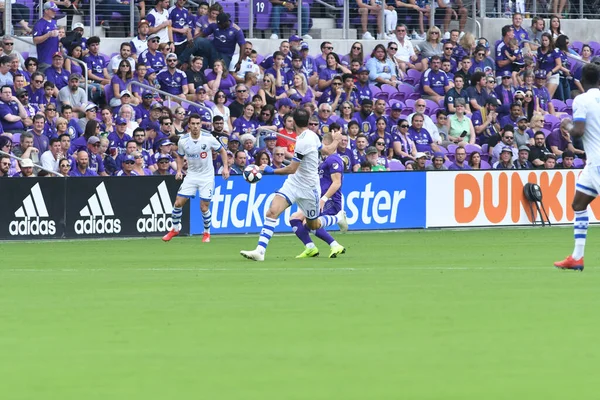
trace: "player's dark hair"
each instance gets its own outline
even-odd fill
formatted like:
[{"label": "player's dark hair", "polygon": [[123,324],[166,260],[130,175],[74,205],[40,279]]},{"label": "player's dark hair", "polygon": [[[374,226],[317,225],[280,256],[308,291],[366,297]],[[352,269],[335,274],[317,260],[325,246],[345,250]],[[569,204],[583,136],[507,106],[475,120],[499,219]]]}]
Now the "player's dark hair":
[{"label": "player's dark hair", "polygon": [[188,123],[193,119],[201,120],[201,118],[199,114],[195,113],[191,114],[188,118]]},{"label": "player's dark hair", "polygon": [[295,125],[300,128],[304,128],[308,127],[308,122],[310,117],[309,112],[302,108],[299,108],[294,111],[293,116]]},{"label": "player's dark hair", "polygon": [[592,88],[597,88],[599,84],[600,80],[600,65],[594,63],[590,63],[583,66],[582,75],[581,81],[582,85],[586,91]]}]

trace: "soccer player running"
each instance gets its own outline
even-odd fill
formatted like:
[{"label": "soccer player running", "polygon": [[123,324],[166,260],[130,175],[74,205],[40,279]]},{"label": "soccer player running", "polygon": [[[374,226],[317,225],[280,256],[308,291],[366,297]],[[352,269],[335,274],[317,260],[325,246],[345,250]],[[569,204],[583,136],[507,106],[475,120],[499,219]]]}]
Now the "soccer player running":
[{"label": "soccer player running", "polygon": [[265,218],[256,249],[249,251],[241,251],[240,254],[245,258],[257,261],[263,261],[268,244],[274,232],[278,217],[290,206],[296,202],[305,216],[308,229],[315,230],[338,224],[341,230],[345,231],[348,227],[345,212],[342,210],[334,216],[327,215],[319,216],[320,204],[320,186],[318,170],[319,166],[319,150],[325,154],[334,154],[342,135],[338,133],[334,133],[332,143],[322,145],[317,134],[307,128],[310,115],[305,109],[297,109],[293,114],[295,128],[297,139],[293,158],[289,165],[283,168],[275,169],[264,165],[260,167],[266,174],[289,175],[281,188],[276,191]]},{"label": "soccer player running", "polygon": [[571,137],[581,137],[587,157],[586,165],[577,180],[575,196],[572,205],[575,214],[574,229],[575,248],[572,254],[562,261],[553,263],[556,268],[583,271],[584,267],[584,251],[589,221],[587,207],[598,195],[600,191],[600,115],[597,108],[600,103],[600,64],[590,63],[583,66],[581,82],[586,92],[576,97],[573,103],[573,127],[570,131]]},{"label": "soccer player running", "polygon": [[[211,212],[209,208],[214,190],[214,172],[212,150],[219,151],[223,160],[227,160],[227,153],[219,141],[210,134],[201,134],[201,117],[197,114],[191,114],[188,123],[190,133],[182,136],[178,142],[177,157],[177,167],[176,180],[183,179],[182,169],[184,162],[183,156],[187,159],[188,167],[187,174],[180,187],[177,195],[172,213],[173,228],[161,240],[168,241],[178,235],[181,228],[182,209],[189,198],[194,198],[198,190],[200,197],[200,206],[204,224],[203,243],[210,242]],[[229,168],[223,168],[222,177],[227,180],[229,176]]]},{"label": "soccer player running", "polygon": [[[319,203],[319,208],[322,216],[326,215],[333,216],[337,215],[342,209],[342,196],[341,189],[343,180],[342,176],[344,169],[344,163],[339,154],[335,153],[325,157],[319,168],[320,183],[322,196]],[[305,250],[295,258],[304,258],[315,257],[319,255],[319,251],[310,238],[309,231],[305,225],[305,214],[300,210],[290,216],[290,224],[295,234],[305,244]],[[314,232],[315,236],[323,240],[330,246],[331,250],[329,258],[335,258],[340,254],[345,253],[345,248],[338,243],[322,226]],[[333,141],[331,133],[326,133],[323,137],[322,143],[327,145]]]}]

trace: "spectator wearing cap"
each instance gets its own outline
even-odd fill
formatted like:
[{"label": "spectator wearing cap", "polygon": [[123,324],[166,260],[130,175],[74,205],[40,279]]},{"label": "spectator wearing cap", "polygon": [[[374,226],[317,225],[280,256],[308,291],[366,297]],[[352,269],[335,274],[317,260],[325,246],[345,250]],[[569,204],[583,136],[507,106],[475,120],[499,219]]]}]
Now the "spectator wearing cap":
[{"label": "spectator wearing cap", "polygon": [[[517,127],[517,122],[520,117],[523,116],[523,110],[521,104],[516,102],[512,102],[510,106],[510,114],[504,117],[500,121],[500,125],[503,127],[510,124],[515,128]],[[517,97],[517,95],[514,96]]]},{"label": "spectator wearing cap", "polygon": [[529,146],[525,145],[520,145],[518,148],[518,159],[514,161],[514,165],[516,169],[534,169],[534,165],[529,161],[530,151],[530,150]]},{"label": "spectator wearing cap", "polygon": [[178,60],[176,53],[170,53],[166,58],[167,64],[167,68],[164,69],[157,74],[157,79],[160,85],[160,89],[171,94],[179,97],[185,100],[189,90],[187,77],[184,72],[176,68]]},{"label": "spectator wearing cap", "polygon": [[466,113],[471,114],[470,105],[470,99],[466,88],[464,88],[464,78],[461,76],[454,76],[454,87],[450,88],[446,93],[444,99],[444,106],[448,112],[452,114],[456,112],[455,109],[455,101],[459,99],[464,99],[465,105]]},{"label": "spectator wearing cap", "polygon": [[40,111],[38,107],[31,104],[30,105],[29,98],[29,94],[27,90],[23,88],[16,91],[16,97],[22,105],[25,110],[27,117],[27,118],[31,118],[37,113]]},{"label": "spectator wearing cap", "polygon": [[460,146],[455,149],[455,159],[453,163],[452,164],[448,166],[448,170],[471,170],[471,168],[466,160],[467,154],[465,148]]},{"label": "spectator wearing cap", "polygon": [[361,104],[363,100],[367,100],[367,99],[371,100],[374,96],[370,88],[369,83],[369,70],[365,67],[361,67],[358,71],[357,77],[357,81],[355,83],[355,87],[357,91],[357,95],[359,104]]},{"label": "spectator wearing cap", "polygon": [[150,109],[149,116],[143,119],[140,123],[140,127],[146,129],[148,125],[155,123],[158,127],[159,125],[160,127],[159,120],[162,115],[162,105],[158,103],[153,103],[150,107]]},{"label": "spectator wearing cap", "polygon": [[160,38],[155,34],[150,34],[147,41],[148,47],[138,57],[138,62],[143,64],[155,71],[159,71],[166,66],[166,62],[164,57],[162,53],[158,50],[159,46]]},{"label": "spectator wearing cap", "polygon": [[35,177],[34,170],[34,164],[32,160],[30,159],[24,159],[19,162],[20,166],[20,172],[14,174],[12,177]]},{"label": "spectator wearing cap", "polygon": [[132,118],[129,118],[133,121],[137,121],[142,119],[142,115],[139,112],[136,106],[133,105],[135,98],[129,90],[125,89],[119,93],[120,98],[119,99],[121,104],[114,107],[112,110],[115,115],[120,115],[122,109],[126,106],[131,106],[133,111]]},{"label": "spectator wearing cap", "polygon": [[149,22],[145,19],[141,19],[138,24],[138,28],[137,30],[138,34],[129,42],[131,47],[131,53],[133,57],[137,58],[143,52],[148,48],[147,39],[148,41],[149,26]]},{"label": "spectator wearing cap", "polygon": [[161,43],[169,43],[170,47],[170,51],[174,51],[175,47],[173,43],[173,33],[171,28],[172,26],[172,22],[169,17],[169,13],[168,9],[171,3],[167,0],[157,0],[154,8],[145,16],[149,24],[149,34],[157,36]]},{"label": "spectator wearing cap", "polygon": [[514,141],[516,146],[520,148],[522,145],[528,146],[533,145],[533,137],[529,135],[528,129],[527,122],[527,117],[522,116],[517,119],[517,126],[514,132]]},{"label": "spectator wearing cap", "polygon": [[135,110],[136,116],[140,116],[141,120],[137,123],[142,123],[142,121],[150,117],[152,107],[153,99],[153,93],[147,92],[142,95],[142,101],[137,105]]},{"label": "spectator wearing cap", "polygon": [[59,90],[58,99],[58,103],[62,109],[63,106],[68,105],[72,107],[72,110],[78,113],[83,113],[87,102],[87,95],[84,89],[80,88],[79,84],[83,79],[80,74],[74,73],[70,75],[68,85]]},{"label": "spectator wearing cap", "polygon": [[[270,0],[272,5],[271,18],[271,26],[270,26],[272,34],[270,38],[272,40],[278,40],[280,33],[280,21],[282,13],[287,12],[297,13],[296,12],[298,5],[296,0]],[[309,28],[309,15],[308,8],[302,12],[301,30],[298,34],[303,34],[303,40],[309,40],[313,38],[308,34]],[[298,36],[294,35],[289,39],[294,39],[294,41],[299,41],[302,39]]]},{"label": "spectator wearing cap", "polygon": [[126,133],[127,129],[127,120],[122,117],[117,117],[115,121],[116,127],[115,133],[111,133],[108,137],[109,143],[110,148],[117,148],[124,152],[126,145],[126,143],[133,139]]},{"label": "spectator wearing cap", "polygon": [[492,165],[493,169],[503,170],[512,169],[516,169],[515,163],[520,160],[513,160],[513,149],[509,146],[503,146],[499,156],[498,160]]},{"label": "spectator wearing cap", "polygon": [[76,166],[72,167],[69,175],[71,177],[78,177],[97,176],[97,173],[93,170],[89,168],[89,153],[84,149],[77,151],[76,156]]},{"label": "spectator wearing cap", "polygon": [[264,140],[264,146],[260,148],[259,148],[257,152],[263,152],[267,153],[270,159],[272,160],[274,156],[276,145],[278,138],[277,134],[274,132],[270,132],[261,138]]},{"label": "spectator wearing cap", "polygon": [[233,134],[232,134],[229,139],[228,143],[227,144],[227,150],[234,153],[238,150],[241,144],[240,139],[237,135]]},{"label": "spectator wearing cap", "polygon": [[378,151],[374,146],[369,146],[366,150],[366,162],[371,166],[371,171],[375,172],[380,171],[389,171],[388,163],[386,158],[380,156]]},{"label": "spectator wearing cap", "polygon": [[11,86],[5,85],[0,88],[0,122],[2,126],[3,132],[21,132],[32,123],[31,119],[27,118],[27,114],[24,108],[18,99],[13,95]]},{"label": "spectator wearing cap", "polygon": [[547,86],[547,74],[545,70],[539,70],[535,72],[535,79],[536,95],[538,102],[539,107],[538,111],[542,112],[542,114],[556,114],[553,104],[551,102],[552,98]]},{"label": "spectator wearing cap", "polygon": [[242,47],[245,42],[245,38],[242,30],[231,23],[229,14],[223,12],[218,15],[216,24],[211,24],[201,32],[204,37],[206,37],[213,35],[213,46],[217,53],[218,57],[222,59],[226,68],[230,65],[233,54],[235,53],[236,45],[239,45],[241,54],[242,50]]},{"label": "spectator wearing cap", "polygon": [[447,169],[449,168],[444,165],[444,154],[439,152],[435,152],[433,155],[432,160],[432,164],[428,165],[425,169],[429,171],[440,171],[449,170]]},{"label": "spectator wearing cap", "polygon": [[574,163],[575,155],[572,151],[568,150],[567,150],[563,152],[562,157],[562,161],[558,163],[557,162],[556,168],[559,169],[571,169],[575,168]]},{"label": "spectator wearing cap", "polygon": [[[64,67],[64,58],[61,52],[56,52],[52,57],[52,65],[47,68],[44,73],[48,82],[50,82],[54,84],[56,88],[54,92],[53,91],[54,96],[58,96],[58,91],[64,87],[68,85],[68,82],[70,74]],[[0,65],[2,61],[0,58]]]},{"label": "spectator wearing cap", "polygon": [[139,176],[139,175],[135,170],[134,172],[135,162],[135,157],[132,155],[127,155],[122,159],[121,164],[121,169],[114,175],[117,176]]},{"label": "spectator wearing cap", "polygon": [[59,9],[57,5],[51,1],[47,1],[43,7],[43,16],[35,24],[33,28],[33,40],[36,47],[39,62],[38,69],[42,73],[49,67],[52,62],[53,53],[54,54],[59,51],[59,46],[58,29],[56,19],[56,13]]},{"label": "spectator wearing cap", "polygon": [[144,143],[144,149],[148,150],[149,153],[153,154],[154,152],[155,144],[168,136],[164,135],[161,131],[161,125],[157,122],[153,122],[147,124],[144,128],[146,136],[146,139]]},{"label": "spectator wearing cap", "polygon": [[174,175],[176,171],[172,169],[170,165],[170,160],[168,156],[164,154],[158,154],[158,156],[156,162],[157,169],[154,171],[153,175],[165,176],[170,175]]},{"label": "spectator wearing cap", "polygon": [[302,42],[300,46],[300,54],[302,57],[302,64],[306,72],[309,84],[312,87],[316,85],[318,81],[318,77],[317,66],[315,65],[314,58],[309,55],[309,46],[307,42]]},{"label": "spectator wearing cap", "polygon": [[88,168],[93,171],[100,176],[106,176],[108,175],[105,171],[103,160],[101,154],[100,145],[101,145],[99,136],[90,136],[87,141],[87,145],[86,149],[88,153],[88,158],[89,162],[88,164]]},{"label": "spectator wearing cap", "polygon": [[514,144],[514,129],[507,129],[508,127],[512,128],[512,125],[508,125],[504,128],[504,132],[503,132],[499,142],[492,148],[491,155],[492,156],[491,161],[492,165],[496,163],[500,158],[500,154],[504,149],[508,147],[512,151],[513,155],[511,162],[518,159],[518,151]]}]

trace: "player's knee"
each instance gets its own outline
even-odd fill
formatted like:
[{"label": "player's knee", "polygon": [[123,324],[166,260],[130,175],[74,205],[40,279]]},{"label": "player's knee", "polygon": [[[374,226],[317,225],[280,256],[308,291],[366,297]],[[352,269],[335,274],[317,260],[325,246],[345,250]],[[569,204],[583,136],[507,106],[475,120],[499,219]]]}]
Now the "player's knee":
[{"label": "player's knee", "polygon": [[306,224],[310,230],[316,230],[320,228],[321,226],[319,219],[316,219],[312,220],[307,220]]}]

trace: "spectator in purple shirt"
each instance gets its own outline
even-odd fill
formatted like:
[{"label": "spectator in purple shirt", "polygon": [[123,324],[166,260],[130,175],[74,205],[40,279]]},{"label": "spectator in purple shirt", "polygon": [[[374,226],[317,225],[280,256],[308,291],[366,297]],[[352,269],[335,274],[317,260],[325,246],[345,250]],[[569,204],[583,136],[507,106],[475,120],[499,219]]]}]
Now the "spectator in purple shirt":
[{"label": "spectator in purple shirt", "polygon": [[140,175],[138,173],[134,171],[135,163],[135,157],[132,155],[127,155],[123,160],[121,164],[122,169],[118,171],[115,175],[116,176],[136,176]]},{"label": "spectator in purple shirt", "polygon": [[108,135],[108,139],[110,143],[110,148],[117,148],[124,152],[126,145],[128,141],[132,140],[131,136],[130,136],[125,133],[127,129],[127,121],[122,117],[117,117],[115,122],[116,124],[116,132]]},{"label": "spectator in purple shirt", "polygon": [[76,164],[69,174],[69,176],[74,177],[97,176],[96,172],[89,168],[89,157],[88,153],[84,148],[76,153]]},{"label": "spectator in purple shirt", "polygon": [[207,28],[203,30],[203,34],[205,37],[212,34],[214,38],[212,42],[218,55],[224,62],[227,67],[230,65],[232,57],[238,44],[240,49],[240,54],[244,53],[242,47],[245,43],[245,38],[242,30],[236,26],[232,26],[229,14],[223,12],[218,15],[216,24],[210,24]]},{"label": "spectator in purple shirt", "polygon": [[373,101],[370,99],[365,99],[361,101],[361,109],[353,115],[353,120],[357,121],[359,125],[361,133],[368,135],[376,130],[376,122],[375,118],[372,113],[373,107]]},{"label": "spectator in purple shirt", "polygon": [[445,94],[450,88],[449,82],[446,73],[440,69],[441,65],[441,58],[438,56],[432,56],[430,64],[430,68],[424,72],[421,78],[421,90],[424,98],[432,100],[438,103],[439,101],[444,99]]},{"label": "spectator in purple shirt", "polygon": [[567,118],[562,120],[559,129],[555,129],[546,139],[546,143],[551,152],[558,157],[562,156],[563,152],[568,150],[581,157],[585,158],[585,152],[574,147],[570,133],[571,128],[572,130],[572,123],[571,119]]},{"label": "spectator in purple shirt", "polygon": [[176,53],[170,53],[166,58],[167,64],[167,68],[160,71],[157,75],[157,79],[160,85],[160,89],[183,99],[186,99],[189,90],[187,78],[186,74],[182,71],[176,68],[178,60]]},{"label": "spectator in purple shirt", "polygon": [[412,116],[412,124],[410,128],[408,133],[410,138],[415,144],[418,152],[436,152],[440,151],[438,145],[434,143],[429,132],[423,127],[424,122],[424,118],[422,114],[417,113]]},{"label": "spectator in purple shirt", "polygon": [[24,130],[26,126],[31,124],[31,121],[27,119],[25,110],[17,98],[13,95],[11,86],[5,85],[0,90],[0,122],[4,132],[19,132]]},{"label": "spectator in purple shirt", "polygon": [[141,53],[138,58],[138,62],[143,64],[147,66],[147,68],[151,68],[155,71],[160,71],[166,64],[165,59],[162,53],[158,50],[159,46],[160,38],[157,34],[151,34],[148,38],[148,48]]},{"label": "spectator in purple shirt", "polygon": [[91,85],[96,88],[95,95],[91,100],[97,102],[98,97],[102,96],[104,85],[110,84],[110,78],[107,67],[107,62],[99,52],[100,38],[96,36],[88,38],[87,45],[89,52],[88,54],[84,59],[87,65],[88,71],[88,78],[92,81]]},{"label": "spectator in purple shirt", "polygon": [[30,131],[33,135],[34,139],[34,147],[38,149],[40,155],[49,149],[49,137],[44,134],[45,121],[45,117],[41,114],[36,114],[33,120],[33,125]]},{"label": "spectator in purple shirt", "polygon": [[232,132],[236,133],[240,136],[247,133],[254,134],[256,129],[259,125],[258,121],[254,117],[254,107],[252,103],[247,103],[244,107],[244,111],[242,115],[233,122],[233,130]]},{"label": "spectator in purple shirt", "polygon": [[45,74],[47,81],[53,83],[56,87],[53,93],[54,97],[57,97],[59,90],[68,85],[68,82],[70,74],[64,67],[64,58],[61,52],[56,52],[52,57],[52,65],[45,70]]},{"label": "spectator in purple shirt", "polygon": [[96,136],[93,136],[88,139],[87,144],[88,160],[89,158],[88,168],[100,176],[107,176],[101,154],[100,153],[100,138]]},{"label": "spectator in purple shirt", "polygon": [[44,4],[43,9],[43,17],[35,23],[33,30],[33,41],[36,46],[39,63],[38,68],[39,72],[44,72],[50,65],[52,61],[52,55],[59,51],[59,33],[56,21],[56,12],[59,10],[57,5],[54,2],[50,1]]},{"label": "spectator in purple shirt", "polygon": [[512,71],[512,62],[507,56],[507,52],[510,48],[509,44],[510,40],[514,38],[514,31],[513,27],[509,25],[505,25],[502,29],[502,39],[496,46],[496,76],[502,76],[505,71]]},{"label": "spectator in purple shirt", "polygon": [[466,151],[464,147],[457,147],[455,150],[455,160],[448,168],[448,170],[471,170],[471,168],[467,162],[465,161],[467,156]]}]

